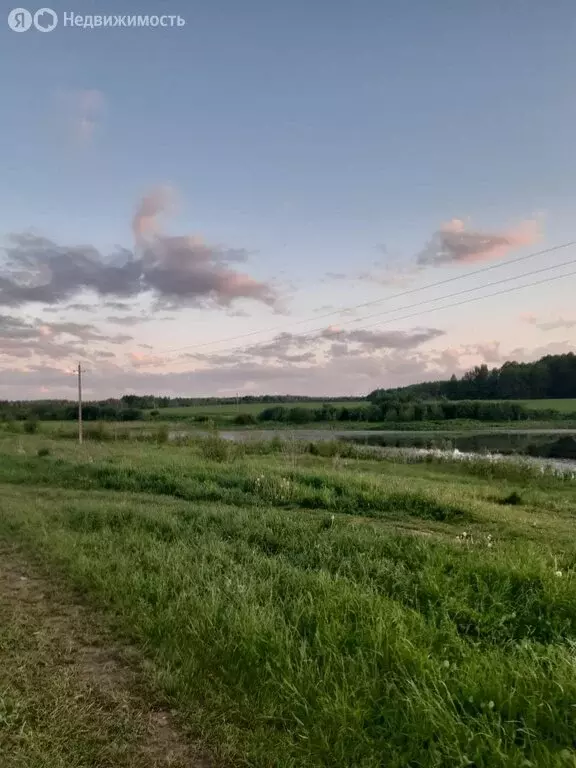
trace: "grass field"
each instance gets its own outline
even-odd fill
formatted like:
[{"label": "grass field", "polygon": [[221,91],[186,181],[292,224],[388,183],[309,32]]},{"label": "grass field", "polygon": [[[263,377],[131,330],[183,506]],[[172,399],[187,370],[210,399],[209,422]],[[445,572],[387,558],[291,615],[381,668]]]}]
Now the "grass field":
[{"label": "grass field", "polygon": [[[209,419],[222,426],[231,426],[236,416],[240,414],[249,414],[255,417],[265,409],[277,405],[281,405],[288,408],[295,407],[301,407],[309,409],[322,408],[323,400],[298,403],[245,403],[221,405],[202,405],[159,409],[159,415],[154,418],[158,420],[188,422],[193,422],[199,417]],[[576,399],[536,400],[514,401],[531,410],[550,409],[561,414],[576,413]],[[369,405],[368,401],[360,399],[356,401],[330,403],[336,407],[356,407]],[[386,425],[403,429],[409,428],[416,429],[423,429],[422,422],[416,422],[412,425],[408,424]],[[322,427],[322,422],[314,422],[314,425]],[[439,428],[435,424],[428,428],[434,429]],[[150,418],[151,411],[147,411],[147,418]],[[350,427],[350,423],[343,423],[345,427]]]},{"label": "grass field", "polygon": [[[201,415],[218,420],[224,418],[233,418],[240,413],[249,413],[256,416],[264,409],[278,405],[289,407],[320,408],[325,401],[320,400],[292,403],[245,403],[221,405],[199,405],[184,407],[173,407],[160,409],[160,419],[163,415],[167,419],[180,418],[191,418]],[[576,399],[561,399],[549,400],[513,400],[529,409],[550,409],[565,413],[571,412],[576,413]],[[329,403],[336,407],[349,407],[368,406],[368,401],[361,399],[354,401],[341,401]]]},{"label": "grass field", "polygon": [[[0,537],[79,595],[90,612],[98,612],[115,643],[129,643],[144,665],[150,690],[163,698],[185,736],[212,755],[214,765],[296,766],[452,766],[575,766],[576,702],[576,546],[572,530],[576,507],[576,481],[539,474],[520,466],[440,463],[418,464],[355,456],[355,448],[326,444],[305,455],[290,444],[230,446],[213,437],[184,447],[100,443],[77,445],[40,436],[3,436],[0,440]],[[127,709],[116,722],[106,707],[90,709],[86,690],[75,702],[51,667],[50,654],[31,662],[15,640],[0,643],[0,670],[37,662],[43,695],[0,673],[0,749],[5,746],[9,766],[72,766],[149,765],[135,748],[142,708]],[[66,723],[55,740],[47,739],[45,720],[51,703],[67,702]],[[99,757],[98,744],[111,747]]]},{"label": "grass field", "polygon": [[550,409],[558,411],[562,413],[576,413],[576,398],[570,398],[568,399],[552,399],[530,400],[520,400],[514,401],[530,409]]},{"label": "grass field", "polygon": [[[256,416],[264,409],[280,405],[288,408],[299,407],[310,409],[321,408],[325,401],[320,400],[316,401],[308,401],[284,403],[245,403],[198,405],[178,407],[171,407],[159,409],[161,418],[193,418],[200,415],[217,420],[224,418],[233,418],[240,413],[246,413]],[[355,407],[361,405],[367,405],[368,401],[359,399],[354,401],[347,401],[329,402],[336,407]]]}]

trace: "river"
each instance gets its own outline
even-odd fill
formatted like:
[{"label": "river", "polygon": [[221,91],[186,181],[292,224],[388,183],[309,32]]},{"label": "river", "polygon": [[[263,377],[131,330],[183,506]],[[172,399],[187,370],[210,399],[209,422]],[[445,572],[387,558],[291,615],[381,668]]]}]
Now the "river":
[{"label": "river", "polygon": [[[279,438],[285,441],[300,441],[315,442],[337,439],[382,449],[411,451],[414,455],[430,453],[462,460],[484,456],[493,459],[521,459],[542,466],[551,466],[563,472],[576,470],[576,459],[573,452],[576,445],[576,431],[557,429],[496,430],[473,432],[429,432],[374,430],[302,429],[289,430],[285,429],[272,430],[224,430],[217,433],[224,439],[243,442],[268,440]],[[208,436],[208,432],[195,430],[191,431],[178,430],[170,433],[170,439],[191,435]],[[546,453],[550,448],[560,444],[561,449],[555,453]]]}]

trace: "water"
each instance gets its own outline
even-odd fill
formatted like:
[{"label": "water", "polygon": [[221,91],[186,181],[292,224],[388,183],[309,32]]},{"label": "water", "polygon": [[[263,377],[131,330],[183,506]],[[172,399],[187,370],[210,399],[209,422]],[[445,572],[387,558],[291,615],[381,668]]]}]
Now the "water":
[{"label": "water", "polygon": [[[299,429],[295,430],[239,430],[218,432],[222,438],[234,441],[255,441],[270,440],[276,437],[286,441],[292,440],[314,442],[338,439],[383,449],[410,451],[415,455],[428,453],[461,459],[484,456],[495,460],[518,457],[542,466],[551,466],[563,472],[576,470],[576,432],[572,430],[544,430],[532,429],[509,431],[491,431],[472,433],[428,432],[405,432],[381,430],[339,430]],[[170,433],[170,439],[191,435],[206,435],[210,433],[194,430],[193,432],[177,431]]]},{"label": "water", "polygon": [[[524,443],[553,441],[560,436],[576,436],[576,430],[557,429],[553,430],[531,429],[507,431],[492,430],[467,433],[446,431],[405,431],[349,429],[277,429],[255,430],[240,429],[217,432],[222,438],[237,441],[253,440],[258,441],[272,439],[276,437],[287,440],[321,441],[339,439],[346,439],[374,445],[395,445],[399,441],[402,445],[419,447],[416,443],[427,442],[441,443],[448,441],[458,441],[457,447],[461,450],[466,450],[466,446],[473,446],[473,450],[499,450],[503,452],[512,452],[521,447]],[[191,435],[209,435],[208,431],[194,429],[170,431],[170,439]]]},{"label": "water", "polygon": [[521,431],[494,431],[488,432],[451,434],[433,433],[380,433],[367,436],[356,437],[351,435],[345,439],[373,446],[403,448],[427,448],[456,449],[464,453],[484,454],[489,453],[524,455],[543,458],[576,459],[576,434],[564,431],[550,431],[525,430]]}]

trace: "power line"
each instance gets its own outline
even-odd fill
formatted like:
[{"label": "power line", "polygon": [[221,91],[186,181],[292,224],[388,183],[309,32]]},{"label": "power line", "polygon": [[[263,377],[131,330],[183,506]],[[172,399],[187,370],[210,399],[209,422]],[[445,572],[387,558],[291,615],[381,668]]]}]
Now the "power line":
[{"label": "power line", "polygon": [[[481,296],[474,297],[440,307],[434,307],[399,317],[373,323],[358,329],[361,330],[397,322],[424,314],[447,309],[471,303],[496,296],[503,295],[527,288],[552,282],[559,279],[570,277],[576,275],[576,270],[567,273],[536,281],[519,286],[514,286],[506,289]],[[223,352],[238,348],[238,347],[221,350]],[[186,361],[181,361],[180,364],[188,363]]]},{"label": "power line", "polygon": [[[576,259],[572,259],[561,263],[524,273],[520,275],[510,277],[484,284],[484,285],[455,292],[439,297],[426,300],[402,307],[371,314],[359,318],[343,321],[339,325],[346,325],[374,317],[378,317],[398,311],[407,309],[454,297],[497,285],[546,272],[576,263]],[[313,329],[312,332],[319,329]]]},{"label": "power line", "polygon": [[418,312],[381,322],[380,320],[363,328],[369,328],[394,322],[398,322],[418,315],[446,309],[501,295],[507,294],[522,289],[552,282],[556,280],[576,275],[576,270],[564,274],[536,281],[519,286],[516,286],[489,294],[477,297],[472,297],[462,301],[439,307],[434,307]]},{"label": "power line", "polygon": [[[440,301],[450,298],[501,284],[533,275],[540,274],[576,263],[576,258],[557,265],[546,267],[526,273],[485,284],[475,288],[467,289],[432,299],[370,315],[357,319],[346,321],[341,325],[359,322],[366,319],[409,309],[436,301]],[[576,274],[576,272],[571,272],[514,287],[481,296],[474,297],[461,301],[438,307],[434,307],[399,317],[395,317],[385,321],[378,321],[367,326],[361,326],[358,330],[400,321],[423,314],[466,304],[494,296],[501,295],[525,288],[549,282]],[[320,326],[292,336],[297,338],[324,330],[324,326]],[[232,346],[217,351],[213,354],[239,349],[241,345]]]},{"label": "power line", "polygon": [[[576,240],[574,240],[516,258],[508,261],[490,265],[461,275],[455,276],[420,287],[410,289],[378,299],[354,305],[347,306],[331,312],[297,321],[291,324],[291,327],[297,326],[324,318],[336,316],[346,312],[363,308],[444,285],[460,280],[507,266],[516,264],[572,246],[576,245]],[[273,328],[257,330],[229,337],[225,337],[214,341],[197,344],[159,350],[165,353],[176,352],[191,349],[198,349],[227,342],[240,340],[262,334],[273,333],[286,330],[281,325]],[[305,331],[306,334],[314,331]]]}]

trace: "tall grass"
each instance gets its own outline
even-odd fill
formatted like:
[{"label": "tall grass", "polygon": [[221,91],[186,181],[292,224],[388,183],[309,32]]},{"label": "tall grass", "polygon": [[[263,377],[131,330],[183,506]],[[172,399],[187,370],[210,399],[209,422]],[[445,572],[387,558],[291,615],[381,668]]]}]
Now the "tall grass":
[{"label": "tall grass", "polygon": [[[17,539],[56,568],[113,618],[114,625],[148,657],[157,684],[216,755],[233,765],[308,767],[452,766],[557,768],[574,764],[576,723],[576,546],[569,531],[576,512],[576,487],[556,478],[529,475],[502,479],[496,489],[491,477],[478,477],[470,466],[415,465],[361,458],[324,457],[307,452],[220,455],[212,442],[179,448],[104,444],[81,456],[57,441],[47,456],[34,455],[40,440],[26,436],[24,455],[5,448],[0,461],[0,534]],[[523,504],[502,505],[511,484],[516,482]],[[400,535],[395,525],[416,522],[411,535]],[[531,520],[539,522],[538,537],[532,536]]]},{"label": "tall grass", "polygon": [[129,497],[53,497],[30,507],[18,495],[8,498],[0,524],[52,560],[101,605],[113,611],[124,630],[152,656],[158,681],[189,718],[200,721],[205,739],[223,743],[250,765],[365,766],[460,765],[466,756],[483,766],[562,765],[562,750],[570,750],[576,721],[572,705],[576,691],[573,660],[575,581],[555,578],[553,557],[536,547],[508,545],[492,552],[482,548],[463,552],[452,544],[429,542],[339,522],[327,528],[322,517],[287,516],[274,509],[260,509],[257,518],[248,510],[215,506],[200,509],[178,502],[144,504]]}]

